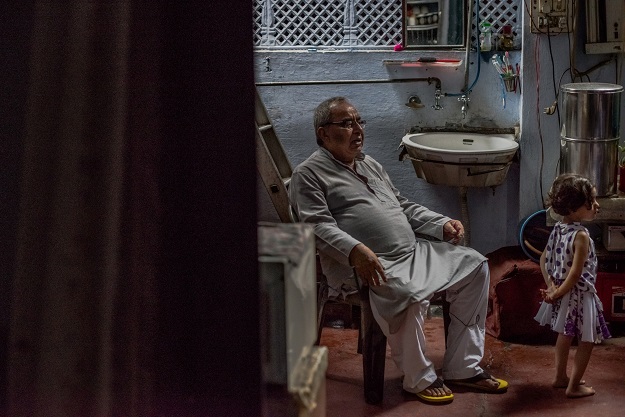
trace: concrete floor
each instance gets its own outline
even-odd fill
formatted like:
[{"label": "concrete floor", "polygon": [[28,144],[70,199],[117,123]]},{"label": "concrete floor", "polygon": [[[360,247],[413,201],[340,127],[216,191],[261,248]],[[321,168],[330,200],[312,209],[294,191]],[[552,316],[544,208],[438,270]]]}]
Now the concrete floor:
[{"label": "concrete floor", "polygon": [[[387,346],[384,398],[382,405],[367,405],[363,398],[362,357],[356,353],[358,330],[324,327],[320,344],[328,347],[329,352],[328,367],[326,375],[327,389],[326,416],[331,417],[391,417],[424,416],[464,417],[533,416],[567,417],[584,416],[618,417],[625,415],[625,333],[622,322],[610,327],[615,337],[595,347],[584,380],[597,391],[594,396],[577,399],[567,399],[563,389],[553,389],[550,385],[553,378],[553,347],[548,345],[537,346],[506,343],[487,335],[483,365],[488,372],[509,382],[510,388],[506,394],[488,394],[466,391],[458,387],[454,389],[455,399],[450,405],[432,405],[423,403],[415,397],[404,394],[401,388],[401,374],[394,365]],[[434,317],[426,320],[427,353],[437,367],[441,367],[444,348],[442,317]],[[570,354],[574,356],[574,346]]]}]

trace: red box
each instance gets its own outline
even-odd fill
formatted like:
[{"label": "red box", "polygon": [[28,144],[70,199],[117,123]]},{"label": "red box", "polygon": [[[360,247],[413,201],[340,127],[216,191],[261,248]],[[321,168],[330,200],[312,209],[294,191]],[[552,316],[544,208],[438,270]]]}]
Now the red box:
[{"label": "red box", "polygon": [[625,321],[625,273],[616,273],[598,272],[597,281],[597,291],[600,299],[603,305],[604,315],[606,321]]}]

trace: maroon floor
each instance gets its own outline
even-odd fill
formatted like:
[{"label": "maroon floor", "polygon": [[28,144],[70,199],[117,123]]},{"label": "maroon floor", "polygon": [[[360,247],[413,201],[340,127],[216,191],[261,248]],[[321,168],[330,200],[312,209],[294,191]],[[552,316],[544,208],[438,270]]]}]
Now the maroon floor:
[{"label": "maroon floor", "polygon": [[[455,399],[451,404],[435,406],[423,403],[415,397],[404,394],[401,389],[400,374],[387,351],[384,398],[383,404],[377,406],[369,405],[364,402],[362,383],[362,357],[356,353],[358,331],[350,329],[336,329],[327,327],[323,329],[321,344],[329,348],[329,361],[327,373],[327,393],[326,416],[331,417],[404,417],[411,416],[448,417],[541,416],[558,417],[591,416],[613,417],[625,415],[625,334],[622,330],[622,323],[612,330],[616,337],[594,348],[584,380],[597,391],[594,396],[578,399],[568,399],[562,389],[553,389],[550,385],[553,375],[553,347],[511,344],[487,336],[483,366],[488,372],[509,382],[510,388],[506,394],[487,394],[464,391],[460,388],[454,389]],[[438,368],[441,364],[444,350],[442,318],[434,317],[427,320],[427,352]]]}]

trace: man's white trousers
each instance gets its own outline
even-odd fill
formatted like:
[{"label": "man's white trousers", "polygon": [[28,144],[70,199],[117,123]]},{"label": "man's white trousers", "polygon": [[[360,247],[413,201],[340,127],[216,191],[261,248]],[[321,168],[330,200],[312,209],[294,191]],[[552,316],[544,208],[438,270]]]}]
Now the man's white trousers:
[{"label": "man's white trousers", "polygon": [[[447,346],[443,361],[442,374],[443,379],[465,379],[479,374],[482,370],[479,365],[484,353],[485,327],[490,276],[487,262],[484,262],[470,274],[446,290],[446,298],[450,305],[450,321],[447,340]],[[421,392],[438,378],[434,365],[426,356],[426,344],[424,322],[429,306],[428,300],[412,304],[407,309],[404,320],[396,333],[390,334],[388,323],[383,320],[372,299],[371,305],[373,314],[387,338],[391,351],[391,355],[396,365],[404,373],[403,386],[404,390],[415,393]]]}]

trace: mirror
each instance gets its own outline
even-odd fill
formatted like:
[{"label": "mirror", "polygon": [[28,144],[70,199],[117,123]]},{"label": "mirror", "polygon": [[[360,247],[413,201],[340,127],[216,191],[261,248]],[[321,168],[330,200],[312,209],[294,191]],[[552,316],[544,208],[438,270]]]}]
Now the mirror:
[{"label": "mirror", "polygon": [[427,48],[441,49],[464,48],[466,32],[465,26],[466,16],[466,0],[402,0],[403,28],[403,45],[405,49],[420,49]]}]

